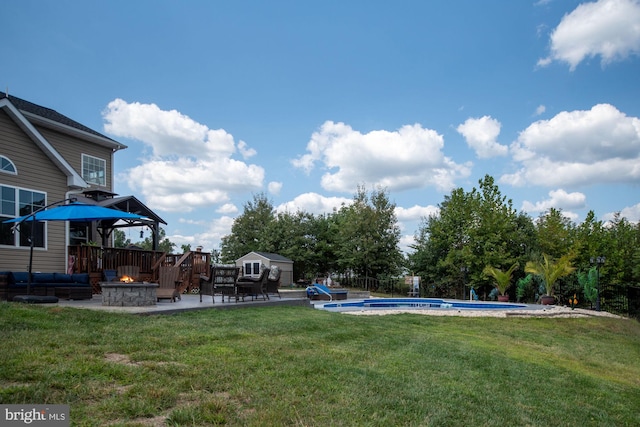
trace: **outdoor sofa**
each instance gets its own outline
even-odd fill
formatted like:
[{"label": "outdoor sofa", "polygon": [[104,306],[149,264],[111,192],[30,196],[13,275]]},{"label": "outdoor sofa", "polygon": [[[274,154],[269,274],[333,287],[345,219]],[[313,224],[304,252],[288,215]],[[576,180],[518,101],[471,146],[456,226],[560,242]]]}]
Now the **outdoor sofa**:
[{"label": "outdoor sofa", "polygon": [[[76,300],[92,298],[93,292],[88,273],[65,274],[63,273],[32,273],[32,277],[29,292],[30,295],[44,296],[54,296],[59,298]],[[28,272],[0,272],[0,298],[11,301],[17,295],[26,295],[28,292]]]}]

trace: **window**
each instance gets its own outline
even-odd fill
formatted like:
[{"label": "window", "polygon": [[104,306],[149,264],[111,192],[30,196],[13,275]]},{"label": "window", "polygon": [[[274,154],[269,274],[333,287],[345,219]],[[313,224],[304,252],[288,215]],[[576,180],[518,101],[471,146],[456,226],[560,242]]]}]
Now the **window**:
[{"label": "window", "polygon": [[15,166],[11,160],[4,156],[0,155],[0,172],[17,175],[17,170]]},{"label": "window", "polygon": [[103,186],[107,185],[106,184],[106,161],[98,158],[83,154],[82,157],[82,177],[86,182]]},{"label": "window", "polygon": [[260,274],[260,268],[261,264],[260,261],[244,261],[244,276],[259,276]]},{"label": "window", "polygon": [[[2,221],[21,216],[27,215],[46,205],[46,197],[45,193],[24,189],[0,185],[0,245],[11,246],[19,246],[26,247],[30,246],[30,239],[34,225],[32,222],[24,222],[20,227],[13,230],[15,223],[5,223]],[[34,247],[45,247],[44,230],[44,222],[37,222],[33,231],[34,241]]]},{"label": "window", "polygon": [[88,238],[89,232],[88,227],[85,223],[71,222],[69,225],[70,229],[69,238],[69,245],[80,245],[88,243]]}]

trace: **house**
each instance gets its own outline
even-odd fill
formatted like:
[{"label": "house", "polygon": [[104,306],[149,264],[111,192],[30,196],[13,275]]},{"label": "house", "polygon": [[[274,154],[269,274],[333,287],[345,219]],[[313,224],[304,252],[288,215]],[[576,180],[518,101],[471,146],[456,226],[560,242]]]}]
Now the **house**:
[{"label": "house", "polygon": [[[31,213],[38,209],[58,201],[74,198],[80,201],[139,214],[150,219],[140,223],[156,230],[164,221],[133,196],[117,198],[113,192],[114,154],[126,146],[53,110],[7,94],[0,91],[0,270],[26,271],[29,263],[30,247],[29,239],[31,223],[23,223],[18,229],[2,221]],[[34,241],[33,271],[58,272],[67,272],[68,246],[102,241],[103,246],[110,246],[109,230],[97,228],[96,223],[48,222],[35,224]]]},{"label": "house", "polygon": [[293,283],[293,261],[283,256],[272,253],[253,251],[236,260],[235,265],[241,268],[242,275],[250,277],[257,277],[260,275],[261,267],[264,265],[267,269],[274,265],[278,266],[281,272],[280,283],[281,286],[286,286]]}]

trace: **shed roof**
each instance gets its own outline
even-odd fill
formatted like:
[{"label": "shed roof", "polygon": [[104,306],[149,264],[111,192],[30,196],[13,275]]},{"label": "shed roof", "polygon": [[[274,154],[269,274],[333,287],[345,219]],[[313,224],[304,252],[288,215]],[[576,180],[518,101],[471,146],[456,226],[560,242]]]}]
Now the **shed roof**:
[{"label": "shed roof", "polygon": [[264,258],[268,259],[272,261],[293,263],[293,260],[290,259],[278,254],[258,251],[253,251],[240,258],[243,258],[251,254],[256,254]]}]

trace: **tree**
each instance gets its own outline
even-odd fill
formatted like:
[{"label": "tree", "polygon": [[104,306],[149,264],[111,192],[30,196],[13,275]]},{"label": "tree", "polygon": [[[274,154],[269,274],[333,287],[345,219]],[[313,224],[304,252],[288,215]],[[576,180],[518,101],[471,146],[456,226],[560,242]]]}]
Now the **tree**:
[{"label": "tree", "polygon": [[466,284],[474,288],[493,287],[490,280],[483,272],[486,265],[511,265],[515,263],[526,262],[526,257],[535,243],[535,229],[530,218],[523,214],[518,214],[512,205],[512,201],[501,194],[492,177],[486,175],[479,183],[479,190],[475,188],[468,192],[460,188],[453,190],[440,205],[440,214],[423,220],[416,236],[415,252],[409,256],[410,263],[412,270],[429,282],[435,295],[444,296],[453,296],[460,295],[461,285],[461,268],[465,271]]},{"label": "tree", "polygon": [[235,219],[231,230],[231,234],[223,237],[221,243],[221,259],[227,262],[233,261],[252,251],[267,251],[268,247],[269,235],[266,231],[274,220],[274,209],[271,201],[269,201],[264,193],[260,193],[254,196],[253,201],[245,203],[243,213]]},{"label": "tree", "polygon": [[[166,236],[166,232],[163,228],[159,228],[158,245],[158,251],[173,253],[173,248],[176,247],[176,244],[171,242]],[[142,249],[150,251],[153,250],[153,241],[151,236],[149,236],[144,239],[144,241],[135,243],[135,245],[141,247]]]},{"label": "tree", "polygon": [[514,263],[507,271],[502,271],[501,269],[489,265],[484,268],[483,273],[491,277],[495,280],[495,286],[498,291],[500,295],[505,295],[506,291],[510,287],[513,274],[514,270],[518,267],[518,263]]},{"label": "tree", "polygon": [[337,216],[335,212],[328,214],[324,214],[309,217],[306,242],[308,268],[307,273],[313,275],[317,274],[322,275],[333,272],[337,272],[339,269],[338,257],[337,253],[338,247],[337,238],[339,234]]},{"label": "tree", "polygon": [[415,238],[416,244],[412,247],[415,251],[408,257],[411,271],[423,278],[423,282],[428,284],[430,288],[428,293],[437,296],[455,296],[455,288],[459,286],[460,268],[467,268],[470,273],[477,270],[473,267],[476,263],[470,248],[471,232],[479,200],[476,192],[466,192],[461,188],[453,190],[450,195],[445,196],[444,200],[439,206],[439,215],[434,215],[422,220]]},{"label": "tree", "polygon": [[638,253],[640,245],[640,226],[632,224],[618,212],[614,214],[613,219],[609,222],[604,235],[604,243],[600,253],[595,253],[590,257],[602,256],[606,256],[606,263],[601,270],[601,277],[606,274],[608,283],[620,286],[626,286],[638,280],[637,269],[637,264],[633,261],[638,258]]},{"label": "tree", "polygon": [[326,260],[332,261],[333,257],[322,250],[319,241],[318,233],[322,230],[316,229],[316,225],[320,223],[323,216],[316,217],[306,212],[299,211],[295,213],[283,212],[278,213],[269,227],[269,251],[277,253],[294,260],[294,279],[303,278],[322,272],[327,272],[330,267],[326,264]]},{"label": "tree", "polygon": [[342,271],[352,271],[359,277],[377,277],[381,275],[396,275],[400,273],[403,261],[403,257],[399,248],[400,232],[395,214],[395,205],[389,201],[387,193],[381,189],[374,190],[368,197],[365,188],[359,186],[351,205],[342,207],[335,216],[336,241],[337,247],[335,251],[338,258],[338,265]]},{"label": "tree", "polygon": [[[176,244],[171,242],[166,236],[166,232],[163,228],[159,228],[159,239],[158,250],[163,252],[172,253]],[[114,235],[114,248],[125,248],[133,243],[128,237],[127,239],[124,232],[118,229],[114,229],[113,233]],[[145,250],[153,251],[153,242],[151,237],[147,237],[142,241],[136,242],[135,245]]]},{"label": "tree", "polygon": [[113,230],[114,242],[114,247],[117,248],[125,248],[127,245],[131,244],[131,240],[126,238],[126,236],[125,232],[117,228]]},{"label": "tree", "polygon": [[220,251],[216,250],[217,249],[212,249],[211,254],[211,263],[215,264],[219,264],[220,262]]},{"label": "tree", "polygon": [[543,254],[543,261],[528,261],[525,267],[525,272],[541,276],[545,286],[547,296],[554,296],[554,287],[557,280],[572,273],[575,269],[572,264],[573,254],[569,253],[564,255],[557,260],[555,260],[546,254]]},{"label": "tree", "polygon": [[[470,230],[470,237],[469,248],[472,254],[476,273],[475,281],[478,286],[492,286],[485,274],[480,274],[486,265],[493,266],[518,264],[518,260],[522,255],[522,246],[528,242],[518,239],[527,238],[526,229],[520,230],[522,218],[518,216],[512,205],[512,200],[502,195],[492,176],[487,175],[479,182],[479,189],[477,193],[477,204]],[[472,193],[476,192],[475,188]]]},{"label": "tree", "polygon": [[551,208],[539,217],[536,226],[538,237],[538,242],[542,252],[547,254],[552,257],[558,258],[562,255],[572,250],[576,241],[575,226],[571,220],[562,214],[562,210]]},{"label": "tree", "polygon": [[597,280],[598,282],[597,273],[597,267],[592,267],[586,272],[578,272],[577,277],[579,284],[582,286],[584,295],[586,300],[590,302],[592,308],[596,301],[598,289],[597,288]]}]

